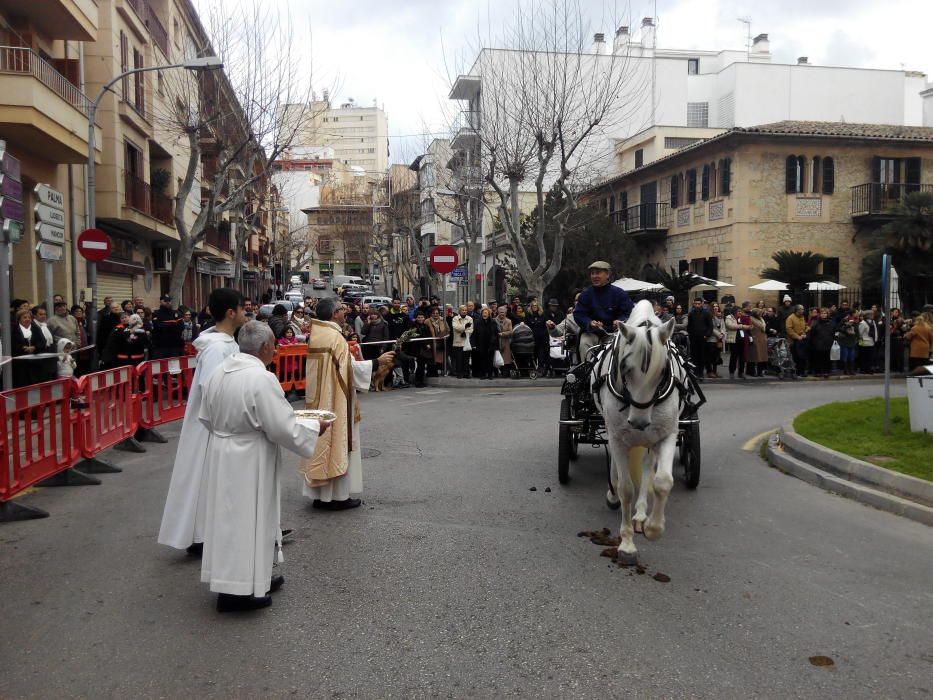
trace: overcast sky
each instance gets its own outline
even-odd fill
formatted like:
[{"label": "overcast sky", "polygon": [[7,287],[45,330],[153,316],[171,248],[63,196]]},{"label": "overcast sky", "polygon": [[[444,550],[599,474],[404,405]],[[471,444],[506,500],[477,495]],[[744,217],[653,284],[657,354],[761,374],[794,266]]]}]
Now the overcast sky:
[{"label": "overcast sky", "polygon": [[[479,37],[498,34],[494,28],[514,16],[516,0],[326,0],[279,0],[295,20],[296,26],[310,26],[317,86],[339,81],[338,100],[353,97],[359,105],[371,105],[375,99],[388,113],[392,162],[408,162],[432,134],[445,135],[444,105],[449,88],[448,75],[471,63]],[[933,0],[661,0],[657,0],[659,48],[707,49],[744,49],[747,29],[737,17],[751,17],[751,34],[769,33],[774,63],[788,63],[805,54],[814,64],[933,71],[930,31],[933,26]],[[612,15],[622,18],[619,23],[640,27],[641,18],[653,15],[654,2],[639,0],[607,6],[600,0],[579,0],[595,32],[604,31],[610,44],[615,28]]]}]

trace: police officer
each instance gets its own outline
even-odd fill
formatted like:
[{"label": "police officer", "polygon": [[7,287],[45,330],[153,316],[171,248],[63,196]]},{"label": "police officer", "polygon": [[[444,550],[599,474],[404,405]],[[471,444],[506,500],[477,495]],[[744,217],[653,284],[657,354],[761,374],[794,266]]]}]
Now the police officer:
[{"label": "police officer", "polygon": [[586,359],[588,350],[599,343],[602,335],[601,331],[610,332],[620,323],[627,320],[634,306],[626,291],[609,283],[611,270],[610,263],[603,261],[595,261],[588,267],[591,285],[581,293],[573,313],[581,332],[579,349],[581,361]]},{"label": "police officer", "polygon": [[176,357],[181,356],[183,349],[182,333],[183,327],[183,322],[177,311],[172,308],[172,297],[166,293],[160,296],[160,307],[153,313],[151,339],[153,359]]}]

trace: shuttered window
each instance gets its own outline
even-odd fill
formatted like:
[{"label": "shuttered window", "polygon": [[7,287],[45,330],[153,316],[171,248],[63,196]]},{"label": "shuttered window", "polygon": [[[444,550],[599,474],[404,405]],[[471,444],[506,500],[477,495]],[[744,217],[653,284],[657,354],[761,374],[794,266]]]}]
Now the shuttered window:
[{"label": "shuttered window", "polygon": [[679,206],[679,180],[678,175],[672,175],[670,183],[670,205],[673,209]]},{"label": "shuttered window", "polygon": [[719,196],[726,196],[730,194],[731,190],[731,158],[724,158],[719,161],[720,177],[720,181]]},{"label": "shuttered window", "polygon": [[701,189],[701,197],[703,201],[708,201],[710,194],[710,169],[709,165],[704,165],[702,170]]},{"label": "shuttered window", "polygon": [[697,174],[696,169],[687,170],[687,203],[692,204],[696,202],[697,188]]},{"label": "shuttered window", "polygon": [[[129,47],[127,35],[121,31],[119,35],[120,43],[121,74],[129,71]],[[130,102],[130,89],[129,76],[122,77],[122,91],[124,101]]]},{"label": "shuttered window", "polygon": [[822,161],[822,190],[823,194],[833,194],[834,190],[834,161],[832,157],[824,157]]},{"label": "shuttered window", "polygon": [[802,156],[792,156],[786,157],[785,174],[785,189],[786,193],[800,193],[804,191],[805,158]]},{"label": "shuttered window", "polygon": [[919,186],[921,179],[921,159],[918,157],[905,158],[905,180],[906,186],[905,190],[907,193],[919,191]]}]

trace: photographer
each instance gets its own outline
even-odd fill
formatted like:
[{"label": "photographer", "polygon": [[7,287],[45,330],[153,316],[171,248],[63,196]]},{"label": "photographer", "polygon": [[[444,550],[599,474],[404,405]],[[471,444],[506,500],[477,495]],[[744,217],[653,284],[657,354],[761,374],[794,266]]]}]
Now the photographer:
[{"label": "photographer", "polygon": [[474,329],[473,320],[467,313],[466,305],[460,305],[458,315],[454,316],[452,324],[453,330],[453,338],[452,342],[454,365],[454,372],[458,378],[468,378],[470,373],[469,365],[472,346],[470,339]]}]

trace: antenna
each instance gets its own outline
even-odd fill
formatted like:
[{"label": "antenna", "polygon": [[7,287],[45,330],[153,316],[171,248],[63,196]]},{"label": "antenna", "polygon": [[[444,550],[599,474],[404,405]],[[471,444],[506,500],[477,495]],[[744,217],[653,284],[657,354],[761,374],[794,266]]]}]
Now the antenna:
[{"label": "antenna", "polygon": [[738,17],[736,20],[746,25],[747,33],[747,40],[746,44],[747,54],[747,60],[750,60],[751,34],[751,24],[752,18],[749,16],[742,17]]}]

